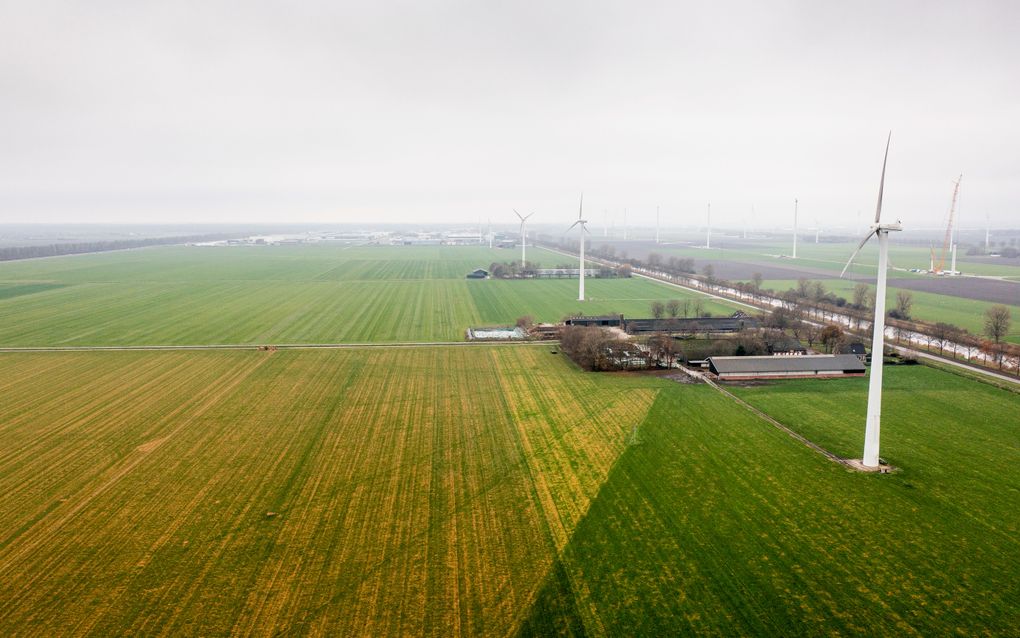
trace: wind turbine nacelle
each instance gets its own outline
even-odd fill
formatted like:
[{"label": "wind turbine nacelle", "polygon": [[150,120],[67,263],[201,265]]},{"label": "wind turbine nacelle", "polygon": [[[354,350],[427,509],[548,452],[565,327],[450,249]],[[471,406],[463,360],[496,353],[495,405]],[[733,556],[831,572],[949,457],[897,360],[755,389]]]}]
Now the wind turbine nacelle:
[{"label": "wind turbine nacelle", "polygon": [[872,225],[871,228],[873,231],[902,231],[903,229],[901,222],[898,221],[894,223],[881,223]]}]

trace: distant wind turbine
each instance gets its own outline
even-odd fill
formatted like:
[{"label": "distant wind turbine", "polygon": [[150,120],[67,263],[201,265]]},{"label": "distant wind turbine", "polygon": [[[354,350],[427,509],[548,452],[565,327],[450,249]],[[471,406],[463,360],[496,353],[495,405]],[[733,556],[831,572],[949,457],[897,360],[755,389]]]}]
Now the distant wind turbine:
[{"label": "distant wind turbine", "polygon": [[658,244],[660,243],[660,208],[661,207],[657,206],[656,211],[656,228],[655,243]]},{"label": "distant wind turbine", "polygon": [[709,202],[707,206],[707,229],[706,244],[706,248],[711,248],[710,242],[711,234],[711,203]]},{"label": "distant wind turbine", "polygon": [[857,255],[874,234],[879,238],[879,260],[877,276],[873,328],[872,365],[869,387],[865,438],[862,462],[865,467],[877,468],[879,464],[879,452],[884,342],[886,286],[888,259],[888,232],[903,230],[900,222],[885,224],[881,223],[881,217],[885,175],[891,135],[890,131],[884,158],[874,224],[862,240],[841,273],[841,279]]},{"label": "distant wind turbine", "polygon": [[585,301],[585,296],[584,284],[585,278],[585,261],[584,257],[585,249],[585,233],[589,233],[586,227],[588,221],[582,218],[583,208],[583,192],[580,199],[578,219],[565,231],[568,232],[576,226],[580,225],[580,248],[579,253],[580,257],[579,280],[579,294],[578,301]]},{"label": "distant wind turbine", "polygon": [[522,215],[514,209],[514,211],[520,220],[520,229],[522,253],[521,264],[521,269],[525,268],[526,260],[526,245],[525,224],[528,218],[529,218],[535,213],[533,212],[525,216]]},{"label": "distant wind turbine", "polygon": [[798,206],[799,202],[797,198],[795,198],[794,220],[793,225],[793,245],[792,258],[797,258],[798,213]]}]

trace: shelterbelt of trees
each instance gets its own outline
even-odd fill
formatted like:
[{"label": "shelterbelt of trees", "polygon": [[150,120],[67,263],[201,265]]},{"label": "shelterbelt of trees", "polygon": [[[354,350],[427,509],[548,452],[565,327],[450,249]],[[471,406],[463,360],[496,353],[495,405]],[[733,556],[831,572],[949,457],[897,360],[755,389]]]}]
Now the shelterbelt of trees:
[{"label": "shelterbelt of trees", "polygon": [[213,234],[195,235],[165,237],[66,243],[30,246],[16,246],[0,248],[0,261],[5,261],[75,254],[120,250],[153,246],[224,240],[237,235]]}]

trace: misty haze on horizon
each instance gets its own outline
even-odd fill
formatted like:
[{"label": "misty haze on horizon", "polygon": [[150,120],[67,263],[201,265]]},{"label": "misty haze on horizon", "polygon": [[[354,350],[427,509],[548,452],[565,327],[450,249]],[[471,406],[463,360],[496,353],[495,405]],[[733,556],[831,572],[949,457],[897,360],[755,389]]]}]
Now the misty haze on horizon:
[{"label": "misty haze on horizon", "polygon": [[713,226],[790,226],[797,197],[802,229],[818,225],[856,228],[873,216],[886,133],[893,130],[884,211],[911,229],[943,229],[955,178],[963,173],[960,207],[963,228],[1020,226],[1020,62],[1020,6],[1006,1],[965,3],[727,3],[724,7],[690,3],[324,3],[77,3],[44,1],[0,5],[0,224],[100,222],[118,224],[268,223],[381,224],[512,222],[512,208],[538,212],[534,221],[556,226],[576,218],[580,191],[594,228],[609,223],[651,226],[660,206],[663,226],[702,226],[711,201]]}]

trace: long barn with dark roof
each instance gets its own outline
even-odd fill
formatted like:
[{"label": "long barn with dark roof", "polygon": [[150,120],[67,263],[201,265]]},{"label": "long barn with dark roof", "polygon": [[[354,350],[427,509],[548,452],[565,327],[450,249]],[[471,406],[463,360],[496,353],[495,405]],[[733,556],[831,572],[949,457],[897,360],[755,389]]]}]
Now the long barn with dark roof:
[{"label": "long barn with dark roof", "polygon": [[865,366],[856,356],[845,354],[833,355],[765,356],[721,357],[714,356],[707,359],[709,370],[717,377],[722,380],[805,377],[835,377],[860,376],[865,373]]}]

